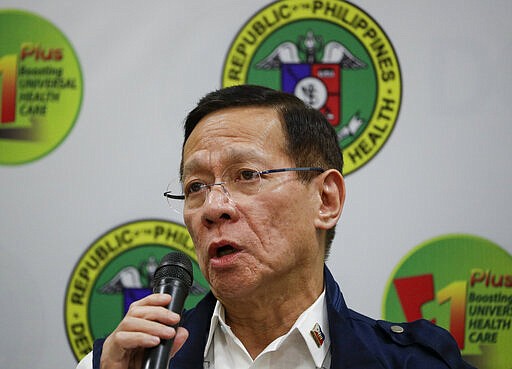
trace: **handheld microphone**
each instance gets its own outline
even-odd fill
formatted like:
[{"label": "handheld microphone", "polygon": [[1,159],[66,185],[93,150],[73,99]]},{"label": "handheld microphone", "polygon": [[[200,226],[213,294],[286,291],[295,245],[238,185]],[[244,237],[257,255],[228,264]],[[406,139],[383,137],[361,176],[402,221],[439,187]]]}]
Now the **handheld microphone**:
[{"label": "handheld microphone", "polygon": [[[190,259],[184,254],[180,252],[173,252],[164,256],[155,272],[153,279],[153,293],[164,293],[172,295],[172,299],[167,308],[172,311],[181,315],[184,305],[185,300],[189,293],[193,280],[193,268]],[[168,369],[171,349],[174,339],[165,340],[161,339],[160,344],[147,350],[146,349],[142,369]],[[178,324],[172,327],[177,330]]]}]

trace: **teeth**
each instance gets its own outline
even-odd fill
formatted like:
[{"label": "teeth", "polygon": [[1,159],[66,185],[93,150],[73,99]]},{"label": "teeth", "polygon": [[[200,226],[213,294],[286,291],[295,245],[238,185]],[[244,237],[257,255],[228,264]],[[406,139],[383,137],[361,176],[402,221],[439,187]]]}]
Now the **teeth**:
[{"label": "teeth", "polygon": [[236,251],[234,248],[228,245],[229,246],[224,246],[218,249],[217,251],[217,255],[220,257],[230,254],[235,253]]}]

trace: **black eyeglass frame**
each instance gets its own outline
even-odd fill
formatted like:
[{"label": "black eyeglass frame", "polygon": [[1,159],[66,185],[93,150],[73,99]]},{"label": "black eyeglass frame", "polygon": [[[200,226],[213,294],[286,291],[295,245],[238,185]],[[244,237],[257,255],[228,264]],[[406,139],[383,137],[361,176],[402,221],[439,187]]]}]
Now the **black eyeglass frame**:
[{"label": "black eyeglass frame", "polygon": [[[256,172],[259,176],[269,174],[282,172],[297,171],[316,171],[322,173],[326,170],[320,167],[291,167],[289,168],[270,169]],[[175,200],[185,200],[185,195],[180,195],[172,194],[170,190],[163,193],[163,196]],[[214,185],[223,184],[226,182],[221,182],[219,183],[205,184],[204,186],[208,187]]]}]

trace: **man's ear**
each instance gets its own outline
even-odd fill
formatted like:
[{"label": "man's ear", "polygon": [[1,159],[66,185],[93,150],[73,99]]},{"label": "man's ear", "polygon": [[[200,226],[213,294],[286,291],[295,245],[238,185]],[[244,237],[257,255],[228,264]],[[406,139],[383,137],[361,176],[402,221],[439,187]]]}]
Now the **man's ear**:
[{"label": "man's ear", "polygon": [[319,229],[324,229],[326,230],[334,227],[341,215],[345,198],[345,186],[343,177],[340,172],[334,169],[330,169],[321,174],[318,179],[319,181],[318,188],[321,202],[318,210],[318,214],[315,220],[315,226]]}]

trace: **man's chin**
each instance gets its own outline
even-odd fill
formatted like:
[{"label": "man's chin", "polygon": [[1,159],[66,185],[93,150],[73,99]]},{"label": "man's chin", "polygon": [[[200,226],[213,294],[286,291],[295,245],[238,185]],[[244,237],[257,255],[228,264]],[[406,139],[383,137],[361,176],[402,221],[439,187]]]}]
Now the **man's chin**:
[{"label": "man's chin", "polygon": [[231,273],[226,271],[219,273],[210,274],[210,285],[213,293],[220,301],[224,300],[235,299],[240,300],[254,296],[255,292],[258,288],[258,286],[252,278],[250,279],[241,275],[240,271],[233,270]]}]

